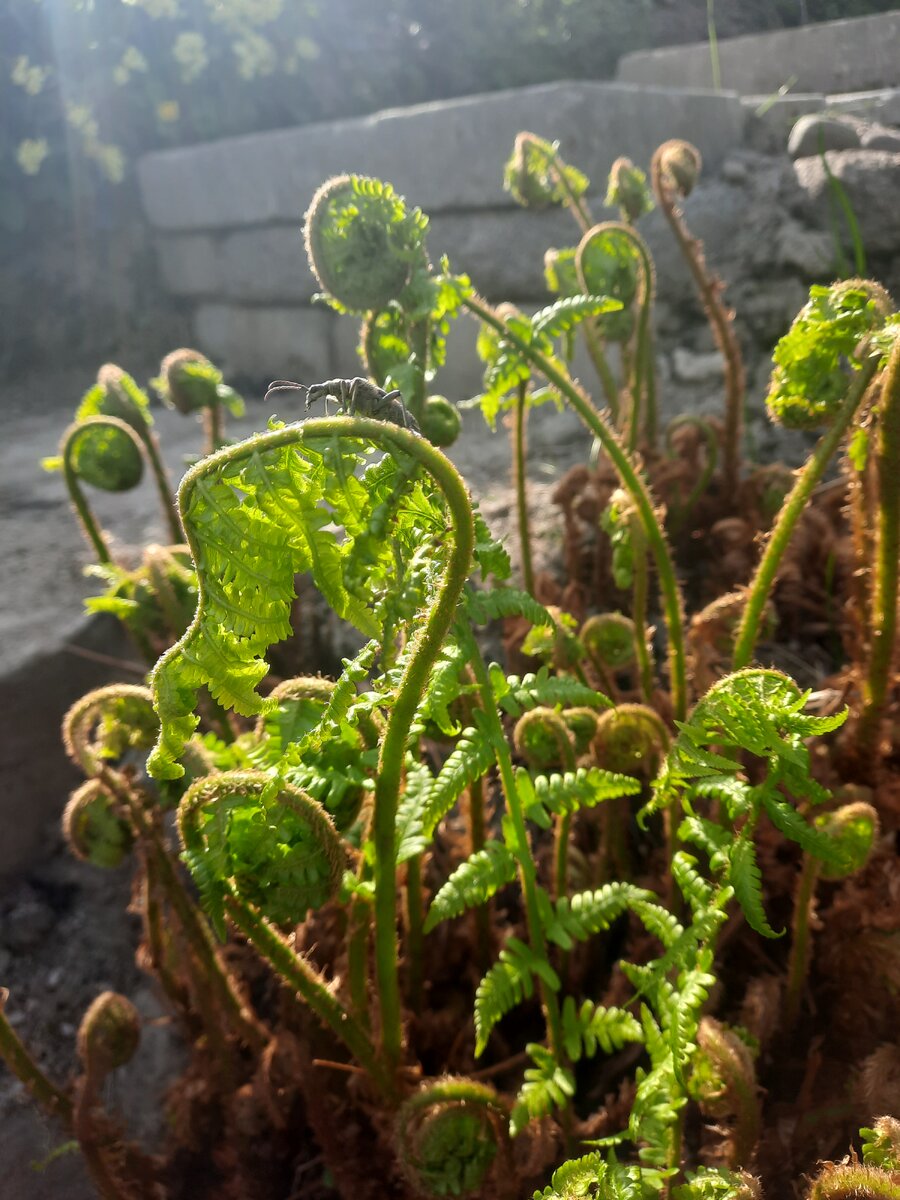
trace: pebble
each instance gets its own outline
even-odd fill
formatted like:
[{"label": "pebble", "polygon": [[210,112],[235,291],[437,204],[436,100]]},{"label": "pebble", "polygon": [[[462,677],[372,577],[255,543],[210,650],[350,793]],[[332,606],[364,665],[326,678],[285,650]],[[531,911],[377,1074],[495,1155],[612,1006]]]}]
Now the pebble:
[{"label": "pebble", "polygon": [[855,149],[860,146],[860,133],[853,123],[839,119],[820,115],[807,115],[800,118],[793,126],[788,141],[788,153],[792,160],[818,155],[821,151]]}]

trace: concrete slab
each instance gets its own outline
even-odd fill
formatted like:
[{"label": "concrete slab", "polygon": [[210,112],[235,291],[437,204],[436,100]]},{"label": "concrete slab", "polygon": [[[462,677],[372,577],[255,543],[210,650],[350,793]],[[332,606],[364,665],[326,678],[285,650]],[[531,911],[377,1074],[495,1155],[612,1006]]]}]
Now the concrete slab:
[{"label": "concrete slab", "polygon": [[244,226],[299,221],[319,185],[332,175],[350,171],[382,177],[430,214],[487,207],[513,207],[502,187],[502,171],[516,135],[522,128],[561,142],[564,154],[602,187],[613,160],[622,153],[645,163],[659,143],[671,137],[689,137],[713,167],[741,140],[744,113],[735,95],[693,91],[661,94],[657,89],[612,83],[562,82],[383,112],[369,117],[259,134],[146,155],[138,165],[142,199],[150,222],[160,231],[227,230]]}]

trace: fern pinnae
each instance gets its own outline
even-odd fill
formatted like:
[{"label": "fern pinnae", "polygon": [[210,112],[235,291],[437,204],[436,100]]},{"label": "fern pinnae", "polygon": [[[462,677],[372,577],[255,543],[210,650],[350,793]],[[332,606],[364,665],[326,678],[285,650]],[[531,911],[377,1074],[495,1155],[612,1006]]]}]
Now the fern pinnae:
[{"label": "fern pinnae", "polygon": [[593,1058],[599,1049],[608,1056],[623,1048],[626,1044],[643,1041],[643,1032],[640,1024],[632,1014],[621,1008],[600,1005],[586,999],[579,1008],[573,996],[567,996],[562,1007],[562,1020],[565,1052],[573,1064],[584,1058]]},{"label": "fern pinnae", "polygon": [[426,837],[430,837],[440,822],[471,783],[480,778],[491,768],[494,762],[494,749],[486,734],[470,725],[463,732],[430,789],[423,817],[423,826]]},{"label": "fern pinnae", "polygon": [[425,924],[424,932],[428,933],[440,922],[459,915],[469,908],[486,903],[500,888],[515,880],[517,872],[517,861],[509,849],[501,842],[494,841],[488,843],[458,866],[433,899]]},{"label": "fern pinnae", "polygon": [[513,1008],[534,994],[534,980],[536,975],[554,992],[559,990],[561,984],[558,976],[546,960],[537,956],[533,950],[515,937],[509,937],[498,960],[482,979],[476,991],[475,1010],[476,1043],[475,1056],[479,1057],[485,1049],[493,1027]]}]

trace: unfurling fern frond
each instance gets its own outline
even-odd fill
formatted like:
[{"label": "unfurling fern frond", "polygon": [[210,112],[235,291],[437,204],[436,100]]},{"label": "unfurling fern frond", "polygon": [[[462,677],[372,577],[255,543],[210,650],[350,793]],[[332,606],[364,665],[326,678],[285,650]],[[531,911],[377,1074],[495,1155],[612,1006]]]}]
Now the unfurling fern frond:
[{"label": "unfurling fern frond", "polygon": [[519,717],[523,712],[538,706],[546,706],[612,708],[612,703],[606,696],[572,677],[552,675],[547,667],[541,667],[537,673],[530,673],[522,677],[513,675],[507,676],[496,663],[490,666],[490,678],[496,700],[509,715]]},{"label": "unfurling fern frond", "polygon": [[450,714],[450,705],[464,694],[468,685],[463,682],[463,673],[467,664],[467,659],[464,651],[458,642],[450,641],[443,649],[432,672],[428,687],[418,714],[421,721],[432,721],[444,736],[455,737],[460,733],[460,725]]},{"label": "unfurling fern frond", "polygon": [[518,939],[510,936],[501,952],[499,959],[483,978],[477,988],[475,1005],[476,1057],[483,1053],[493,1028],[512,1008],[533,995],[535,975],[554,991],[560,990],[560,979],[547,961]]},{"label": "unfurling fern frond", "polygon": [[427,797],[423,814],[423,828],[426,837],[430,837],[440,822],[447,814],[467,787],[486,773],[494,763],[494,750],[486,734],[480,730],[470,726],[463,731],[456,745],[434,781]]},{"label": "unfurling fern frond", "polygon": [[641,1026],[634,1016],[623,1009],[598,1005],[586,999],[578,1009],[573,996],[566,996],[561,1012],[565,1052],[572,1062],[577,1062],[583,1057],[592,1058],[600,1048],[608,1056],[629,1043],[640,1042],[644,1039]]},{"label": "unfurling fern frond", "polygon": [[510,1132],[514,1137],[523,1130],[529,1121],[549,1115],[555,1107],[564,1109],[575,1092],[575,1081],[572,1072],[558,1063],[551,1052],[541,1044],[529,1043],[525,1049],[535,1065],[525,1070],[525,1080],[519,1092],[510,1117]]},{"label": "unfurling fern frond", "polygon": [[89,777],[96,776],[105,762],[119,758],[130,749],[145,750],[152,746],[159,730],[159,722],[153,710],[153,694],[145,687],[123,684],[113,684],[89,692],[73,704],[65,714],[62,727],[63,742],[68,756]]},{"label": "unfurling fern frond", "polygon": [[338,892],[345,865],[345,853],[337,830],[322,806],[295,787],[261,773],[235,771],[218,773],[191,786],[179,804],[178,821],[186,861],[196,881],[204,904],[221,936],[224,932],[224,900],[229,888],[277,925],[302,922],[310,908],[317,909]]},{"label": "unfurling fern frond", "polygon": [[580,1159],[568,1161],[554,1172],[551,1185],[542,1191],[534,1193],[533,1200],[650,1200],[661,1193],[665,1174],[643,1166],[619,1164],[613,1151],[605,1162],[597,1151]]},{"label": "unfurling fern frond", "polygon": [[[160,740],[148,766],[157,778],[178,778],[181,770],[176,760],[197,723],[194,712],[198,690],[205,685],[220,703],[244,715],[257,715],[271,706],[256,691],[268,668],[263,656],[271,644],[289,635],[295,574],[308,570],[331,608],[370,638],[381,637],[384,600],[413,554],[447,526],[441,505],[427,478],[404,490],[391,533],[377,542],[364,573],[355,569],[356,540],[368,536],[369,520],[384,488],[392,490],[391,478],[407,477],[410,457],[427,458],[425,445],[382,421],[341,417],[348,432],[337,434],[334,419],[310,420],[296,426],[275,428],[201,461],[186,474],[178,494],[185,531],[198,571],[198,608],[188,632],[157,664],[152,681],[162,726]],[[377,487],[367,488],[357,474],[378,448],[390,450]]]},{"label": "unfurling fern frond", "polygon": [[492,841],[474,853],[454,871],[439,891],[432,902],[424,927],[426,933],[430,932],[439,922],[459,915],[469,908],[486,903],[499,889],[516,878],[517,863],[513,854],[502,842]]},{"label": "unfurling fern frond", "polygon": [[400,1166],[419,1194],[430,1197],[467,1197],[480,1190],[495,1159],[507,1112],[499,1096],[489,1087],[464,1078],[447,1077],[436,1081],[426,1081],[400,1107],[393,1125]]},{"label": "unfurling fern frond", "polygon": [[673,1200],[762,1200],[762,1193],[758,1179],[744,1171],[733,1171],[722,1168],[701,1167],[698,1172],[687,1172],[687,1182],[675,1188],[673,1192]]}]

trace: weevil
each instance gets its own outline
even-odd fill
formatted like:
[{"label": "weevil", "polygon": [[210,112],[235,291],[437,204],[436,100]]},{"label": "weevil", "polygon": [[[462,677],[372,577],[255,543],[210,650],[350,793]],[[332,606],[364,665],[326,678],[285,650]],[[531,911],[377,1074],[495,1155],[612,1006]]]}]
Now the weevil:
[{"label": "weevil", "polygon": [[340,411],[351,416],[368,417],[388,422],[419,433],[419,426],[404,404],[401,392],[396,389],[388,392],[363,378],[358,377],[351,379],[335,379],[308,386],[288,381],[278,380],[269,385],[266,395],[266,401],[273,394],[285,391],[301,390],[306,392],[306,409],[319,400],[326,403],[330,397],[337,403]]}]

